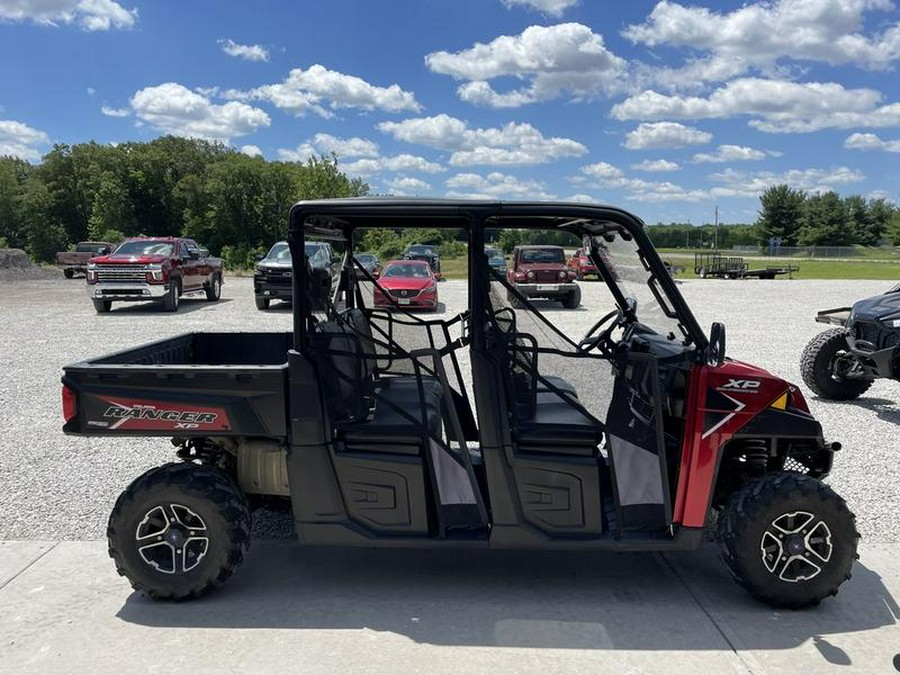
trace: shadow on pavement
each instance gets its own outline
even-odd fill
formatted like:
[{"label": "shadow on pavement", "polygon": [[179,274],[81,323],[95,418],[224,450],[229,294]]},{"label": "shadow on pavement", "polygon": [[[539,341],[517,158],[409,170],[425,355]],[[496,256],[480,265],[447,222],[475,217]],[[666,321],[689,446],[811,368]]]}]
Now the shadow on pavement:
[{"label": "shadow on pavement", "polygon": [[232,302],[233,298],[222,297],[214,303],[209,301],[204,298],[198,297],[181,297],[177,312],[168,312],[164,311],[161,304],[153,301],[140,301],[136,302],[114,301],[110,313],[106,316],[127,316],[139,314],[158,314],[164,316],[175,316],[179,314],[185,314],[205,309],[211,309],[217,304]]},{"label": "shadow on pavement", "polygon": [[[466,550],[444,551],[304,548],[292,542],[256,542],[244,565],[222,589],[201,600],[187,603],[158,603],[134,592],[117,614],[124,622],[153,627],[353,630],[363,628],[394,633],[424,644],[570,649],[688,650],[789,649],[813,638],[823,657],[836,664],[846,657],[823,636],[874,629],[896,623],[897,605],[875,573],[858,563],[852,581],[845,585],[839,596],[814,609],[800,612],[779,612],[758,603],[734,584],[712,548],[686,555],[616,554]],[[732,645],[719,623],[739,624],[741,646]]]}]

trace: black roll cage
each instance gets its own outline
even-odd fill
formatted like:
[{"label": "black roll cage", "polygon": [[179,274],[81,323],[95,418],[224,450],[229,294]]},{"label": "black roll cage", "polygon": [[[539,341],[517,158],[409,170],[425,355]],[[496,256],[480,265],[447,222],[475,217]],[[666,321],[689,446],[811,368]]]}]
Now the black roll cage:
[{"label": "black roll cage", "polygon": [[[366,197],[342,199],[300,201],[290,211],[288,241],[293,259],[294,335],[294,350],[308,354],[312,314],[310,304],[304,245],[306,238],[344,242],[346,248],[343,266],[346,273],[353,258],[353,235],[356,229],[378,227],[418,227],[463,229],[469,232],[469,308],[473,316],[482,316],[485,309],[483,290],[491,280],[480,263],[484,255],[484,230],[501,228],[563,230],[580,237],[602,237],[616,231],[635,240],[642,263],[651,274],[650,290],[656,295],[661,291],[665,298],[656,297],[664,310],[668,308],[684,329],[685,343],[694,345],[698,359],[705,356],[709,342],[645,232],[644,223],[637,216],[616,207],[580,203],[518,202],[416,198]],[[628,307],[617,284],[592,245],[591,256],[622,311],[627,313]],[[483,328],[477,320],[471,323],[471,344],[476,349],[483,348]]]}]

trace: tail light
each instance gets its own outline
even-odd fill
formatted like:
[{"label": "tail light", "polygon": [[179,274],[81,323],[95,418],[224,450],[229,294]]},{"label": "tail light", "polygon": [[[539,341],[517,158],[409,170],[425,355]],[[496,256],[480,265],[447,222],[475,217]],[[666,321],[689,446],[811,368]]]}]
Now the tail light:
[{"label": "tail light", "polygon": [[68,386],[64,385],[62,391],[62,405],[65,422],[71,422],[76,417],[77,413],[76,399],[75,394]]}]

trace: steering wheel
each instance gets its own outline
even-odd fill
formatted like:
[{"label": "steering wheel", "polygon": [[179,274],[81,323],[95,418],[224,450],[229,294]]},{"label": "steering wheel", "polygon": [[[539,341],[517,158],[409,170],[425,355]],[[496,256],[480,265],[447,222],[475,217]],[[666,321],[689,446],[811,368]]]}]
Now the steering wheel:
[{"label": "steering wheel", "polygon": [[[624,314],[621,309],[617,308],[600,318],[588,331],[578,344],[576,348],[579,353],[587,353],[597,348],[605,357],[612,357],[612,351],[607,345],[610,341],[610,336],[615,329],[623,323]],[[613,319],[603,331],[595,335],[600,328],[609,321]]]}]

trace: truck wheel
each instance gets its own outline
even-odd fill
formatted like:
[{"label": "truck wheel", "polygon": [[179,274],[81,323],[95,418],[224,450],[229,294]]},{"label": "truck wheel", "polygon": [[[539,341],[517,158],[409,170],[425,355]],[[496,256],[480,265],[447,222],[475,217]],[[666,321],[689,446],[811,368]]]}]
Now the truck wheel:
[{"label": "truck wheel", "polygon": [[72,279],[74,276],[74,270],[68,268],[63,270],[64,275],[66,279]]},{"label": "truck wheel", "polygon": [[256,308],[259,310],[265,310],[269,309],[270,299],[257,296],[255,299]]},{"label": "truck wheel", "polygon": [[723,557],[735,580],[755,597],[773,606],[795,609],[816,605],[823,599],[836,594],[840,585],[850,577],[859,538],[855,525],[855,517],[842,498],[828,486],[808,476],[790,472],[769,473],[749,482],[731,496],[719,519],[717,534]]},{"label": "truck wheel", "polygon": [[92,300],[94,308],[97,313],[106,313],[110,312],[112,304],[112,300],[102,300],[94,299]]},{"label": "truck wheel", "polygon": [[562,302],[563,307],[567,309],[575,309],[580,306],[581,298],[581,291],[580,287],[576,287],[573,291],[571,291],[568,295]]},{"label": "truck wheel", "polygon": [[803,380],[812,391],[823,398],[834,400],[851,400],[857,398],[871,387],[873,380],[869,378],[849,378],[845,376],[860,365],[855,357],[849,353],[846,339],[847,331],[842,328],[834,328],[819,334],[806,346],[801,358],[800,369]]},{"label": "truck wheel", "polygon": [[128,579],[135,590],[142,591],[154,599],[177,600],[199,597],[225,582],[242,561],[250,543],[251,514],[246,499],[228,475],[218,469],[191,463],[171,463],[148,471],[133,482],[119,497],[110,516],[107,533],[110,557],[114,560],[118,573]]},{"label": "truck wheel", "polygon": [[213,278],[209,286],[205,288],[206,298],[208,301],[215,302],[219,300],[221,296],[221,286],[222,282],[220,277],[217,273]]},{"label": "truck wheel", "polygon": [[168,292],[163,300],[163,310],[169,312],[175,312],[178,310],[181,291],[181,285],[179,280],[174,280],[171,284]]},{"label": "truck wheel", "polygon": [[698,273],[699,278],[704,279],[707,277],[707,271],[705,267],[701,267]]}]

